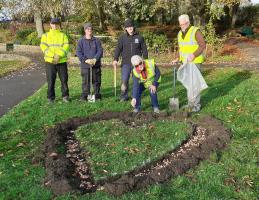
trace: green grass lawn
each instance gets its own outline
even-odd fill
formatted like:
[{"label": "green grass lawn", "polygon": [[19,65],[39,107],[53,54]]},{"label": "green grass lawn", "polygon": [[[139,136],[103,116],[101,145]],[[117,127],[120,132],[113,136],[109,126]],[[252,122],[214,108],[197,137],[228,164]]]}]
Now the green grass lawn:
[{"label": "green grass lawn", "polygon": [[[157,121],[150,124],[144,124],[141,126],[134,128],[126,126],[123,122],[116,120],[112,120],[108,121],[104,121],[86,125],[81,127],[77,132],[76,135],[80,142],[82,147],[91,152],[90,163],[95,180],[116,174],[120,174],[133,169],[159,157],[180,145],[183,140],[187,139],[187,135],[191,130],[189,127],[189,131],[185,123],[172,123],[172,121],[164,120]],[[121,161],[117,161],[119,157]]]},{"label": "green grass lawn", "polygon": [[[228,148],[219,154],[213,153],[209,159],[200,163],[200,165],[183,175],[179,176],[164,184],[151,186],[147,189],[123,195],[120,199],[169,199],[239,199],[256,200],[259,195],[259,173],[258,169],[259,147],[259,106],[258,102],[259,96],[259,77],[258,73],[231,68],[203,70],[209,88],[202,93],[202,100],[203,110],[193,118],[207,114],[211,114],[220,119],[232,132],[233,136]],[[129,102],[123,103],[115,101],[113,94],[112,71],[107,68],[103,69],[102,89],[103,101],[92,104],[78,101],[81,90],[81,79],[79,69],[71,68],[69,72],[69,85],[72,102],[66,104],[61,101],[60,85],[57,81],[57,100],[54,105],[48,105],[46,98],[46,85],[26,100],[21,103],[0,119],[0,199],[53,199],[51,191],[43,186],[43,180],[45,173],[43,163],[32,164],[32,160],[46,136],[45,130],[59,122],[75,116],[87,116],[102,111],[120,111],[131,110]],[[162,69],[162,83],[159,88],[159,98],[161,109],[166,111],[169,99],[172,95],[172,69]],[[93,194],[77,195],[69,194],[55,199],[116,199],[103,192],[99,191]],[[112,121],[107,121],[101,131],[96,134],[96,139],[100,139],[102,143],[111,143],[112,138],[108,136],[116,133],[104,131],[111,126]],[[186,91],[177,83],[177,95],[182,105],[186,103]],[[142,107],[144,111],[151,111],[149,96],[145,92]],[[101,125],[99,123],[80,128],[79,138],[82,130],[96,129]],[[125,128],[117,122],[121,132],[114,143],[120,143],[123,137],[121,133]],[[165,131],[161,124],[157,122],[156,127],[159,132]],[[163,144],[166,149],[174,142],[174,137],[167,144]],[[153,151],[153,155],[166,150],[162,148],[157,151]],[[148,143],[156,145],[151,136]],[[168,135],[174,125],[168,125]],[[187,128],[179,124],[181,131]],[[100,138],[105,132],[109,135]],[[123,153],[119,147],[116,152]],[[140,156],[135,164],[139,164]],[[91,139],[91,135],[86,136]]]},{"label": "green grass lawn", "polygon": [[22,69],[22,68],[26,67],[27,62],[17,61],[0,61],[0,77],[2,77],[10,73],[11,72]]}]

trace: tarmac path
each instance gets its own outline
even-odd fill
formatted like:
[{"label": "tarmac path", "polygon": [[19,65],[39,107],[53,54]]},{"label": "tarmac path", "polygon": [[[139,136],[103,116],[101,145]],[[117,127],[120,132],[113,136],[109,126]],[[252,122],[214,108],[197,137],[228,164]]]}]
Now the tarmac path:
[{"label": "tarmac path", "polygon": [[42,60],[42,55],[38,54],[31,56],[27,54],[24,56],[30,57],[31,61],[32,59],[32,64],[27,68],[23,70],[12,73],[4,77],[0,78],[0,117],[4,115],[6,113],[12,108],[23,100],[30,96],[38,90],[46,81],[45,75],[45,71]]}]

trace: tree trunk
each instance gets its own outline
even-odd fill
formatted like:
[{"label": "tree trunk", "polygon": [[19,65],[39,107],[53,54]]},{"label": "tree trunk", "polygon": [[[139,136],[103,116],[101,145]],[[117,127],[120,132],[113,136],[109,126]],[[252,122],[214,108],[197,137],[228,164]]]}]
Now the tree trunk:
[{"label": "tree trunk", "polygon": [[194,15],[193,16],[193,20],[194,26],[199,26],[197,27],[201,26],[202,22],[202,16],[196,14]]},{"label": "tree trunk", "polygon": [[164,21],[163,16],[162,9],[160,10],[156,13],[156,20],[158,24],[162,25],[163,23],[163,19]]},{"label": "tree trunk", "polygon": [[104,24],[105,19],[105,15],[104,13],[102,4],[100,0],[98,0],[96,4],[98,12],[99,23],[99,27],[102,31],[107,30],[107,27],[105,23]]},{"label": "tree trunk", "polygon": [[44,32],[43,26],[42,19],[40,11],[36,10],[38,11],[35,11],[34,16],[34,21],[36,26],[37,34],[38,32],[38,37],[40,38]]},{"label": "tree trunk", "polygon": [[235,4],[230,10],[231,14],[230,17],[231,15],[231,28],[234,28],[237,20],[238,15],[237,17],[237,13],[239,6],[239,4]]}]

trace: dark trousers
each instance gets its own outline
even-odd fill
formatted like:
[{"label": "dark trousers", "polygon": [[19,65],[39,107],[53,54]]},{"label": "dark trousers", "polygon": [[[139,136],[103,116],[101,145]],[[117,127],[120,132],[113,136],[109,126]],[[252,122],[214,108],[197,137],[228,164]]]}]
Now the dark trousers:
[{"label": "dark trousers", "polygon": [[70,96],[69,95],[68,82],[68,78],[67,63],[51,64],[53,63],[46,63],[46,75],[48,86],[47,94],[47,98],[50,99],[54,100],[55,98],[55,84],[57,73],[61,82],[61,87],[62,97]]},{"label": "dark trousers", "polygon": [[122,80],[121,89],[121,99],[127,100],[129,97],[128,98],[129,83],[130,75],[132,71],[132,66],[129,64],[123,64],[121,70],[121,82]]},{"label": "dark trousers", "polygon": [[[92,83],[94,90],[95,97],[98,99],[99,98],[101,98],[100,90],[101,84],[101,68],[99,67],[93,67],[92,70]],[[81,68],[82,84],[82,93],[81,97],[87,98],[87,97],[90,93],[90,68]]]},{"label": "dark trousers", "polygon": [[[140,110],[141,106],[141,98],[142,92],[147,88],[145,88],[143,83],[140,83],[139,89],[136,99],[136,103],[135,108],[139,110]],[[157,93],[157,92],[155,93],[151,93],[151,91],[149,91],[151,100],[152,107],[155,108],[159,108]]]}]

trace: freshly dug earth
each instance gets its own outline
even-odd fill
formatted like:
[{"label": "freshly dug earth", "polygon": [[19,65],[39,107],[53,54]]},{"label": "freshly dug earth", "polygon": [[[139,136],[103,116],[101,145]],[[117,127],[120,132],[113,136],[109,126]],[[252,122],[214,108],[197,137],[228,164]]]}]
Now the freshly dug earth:
[{"label": "freshly dug earth", "polygon": [[[104,112],[84,118],[73,118],[59,124],[48,130],[48,135],[43,145],[45,157],[45,164],[46,172],[45,185],[51,188],[55,195],[61,195],[70,192],[94,192],[98,189],[103,189],[107,192],[115,196],[119,196],[126,192],[142,189],[152,184],[162,183],[176,176],[184,173],[188,170],[199,164],[200,161],[206,159],[214,151],[223,149],[230,140],[230,132],[224,127],[220,121],[210,116],[206,116],[194,123],[189,119],[187,113],[178,113],[170,115],[165,113],[158,115],[151,113],[145,113],[135,114],[128,112]],[[181,146],[145,166],[136,169],[130,172],[105,179],[96,183],[91,173],[91,168],[87,162],[90,152],[84,152],[80,147],[80,143],[74,138],[74,132],[79,126],[90,123],[117,118],[129,126],[136,126],[156,120],[169,119],[179,121],[186,121],[192,125],[192,131],[189,138],[183,142]]]}]

